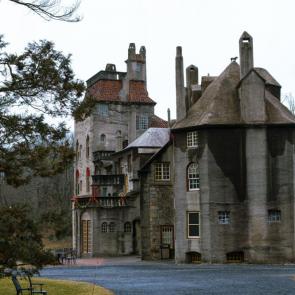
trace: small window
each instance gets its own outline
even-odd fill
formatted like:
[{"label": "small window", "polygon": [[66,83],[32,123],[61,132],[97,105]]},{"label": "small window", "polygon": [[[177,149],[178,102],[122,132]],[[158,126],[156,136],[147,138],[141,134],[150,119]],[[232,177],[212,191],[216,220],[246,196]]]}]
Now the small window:
[{"label": "small window", "polygon": [[79,143],[77,139],[76,144],[76,161],[80,160],[79,159]]},{"label": "small window", "polygon": [[148,122],[149,124],[148,115],[137,115],[136,118],[136,129],[139,130],[144,130],[148,128]]},{"label": "small window", "polygon": [[109,225],[109,232],[115,232],[115,229],[116,227],[114,222],[111,222]]},{"label": "small window", "polygon": [[90,176],[87,175],[86,178],[86,192],[90,192]]},{"label": "small window", "polygon": [[270,210],[268,210],[268,222],[271,223],[276,223],[281,221],[281,212],[280,210],[272,209]]},{"label": "small window", "polygon": [[102,190],[102,197],[107,197],[107,187],[103,187]]},{"label": "small window", "polygon": [[98,107],[98,111],[99,115],[104,116],[102,117],[107,117],[109,112],[109,108],[107,104],[99,104]]},{"label": "small window", "polygon": [[100,141],[102,144],[105,143],[106,139],[106,135],[105,134],[101,134],[100,139]]},{"label": "small window", "polygon": [[79,156],[78,154],[79,158],[80,159],[81,159],[82,153],[82,145],[80,145],[79,148]]},{"label": "small window", "polygon": [[244,253],[242,251],[238,251],[236,252],[230,252],[226,254],[227,262],[232,263],[239,263],[244,261]]},{"label": "small window", "polygon": [[188,189],[189,191],[198,190],[200,189],[200,181],[198,165],[195,163],[191,163],[188,167],[187,171],[188,183]]},{"label": "small window", "polygon": [[128,146],[128,140],[124,140],[122,144],[123,149]]},{"label": "small window", "polygon": [[90,152],[89,143],[89,137],[87,134],[86,143],[86,159],[89,159]]},{"label": "small window", "polygon": [[101,226],[101,232],[105,232],[103,233],[107,232],[107,223],[105,222],[103,222]]},{"label": "small window", "polygon": [[187,252],[186,254],[187,258],[187,262],[190,263],[201,263],[201,254],[198,252]]},{"label": "small window", "polygon": [[218,214],[218,223],[221,224],[230,224],[230,212],[228,211],[219,211]]},{"label": "small window", "polygon": [[82,190],[82,180],[80,180],[79,187],[79,191],[81,194]]},{"label": "small window", "polygon": [[131,155],[128,155],[127,160],[127,165],[129,174],[132,170],[132,164]]},{"label": "small window", "polygon": [[130,233],[131,231],[131,223],[130,222],[126,222],[124,225],[124,232],[126,233]]},{"label": "small window", "polygon": [[188,238],[198,238],[200,235],[200,212],[188,212],[187,215],[187,230]]},{"label": "small window", "polygon": [[187,147],[198,147],[198,132],[196,131],[192,131],[194,132],[187,132]]},{"label": "small window", "polygon": [[155,163],[155,180],[161,181],[165,181],[170,180],[170,163]]}]

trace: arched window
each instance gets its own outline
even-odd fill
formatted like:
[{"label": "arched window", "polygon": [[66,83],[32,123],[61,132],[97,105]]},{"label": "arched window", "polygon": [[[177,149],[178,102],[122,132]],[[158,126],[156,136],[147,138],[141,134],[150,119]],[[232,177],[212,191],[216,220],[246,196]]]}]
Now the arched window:
[{"label": "arched window", "polygon": [[110,222],[109,227],[109,232],[115,232],[115,230],[116,226],[114,222]]},{"label": "arched window", "polygon": [[131,223],[130,222],[126,222],[124,225],[124,232],[126,233],[130,233],[131,231]]},{"label": "arched window", "polygon": [[100,139],[100,141],[103,145],[105,143],[106,139],[106,135],[105,134],[101,134]]},{"label": "arched window", "polygon": [[90,192],[90,169],[88,166],[86,169],[86,192]]},{"label": "arched window", "polygon": [[80,145],[79,148],[79,161],[81,159],[82,153],[82,145]]},{"label": "arched window", "polygon": [[107,223],[105,222],[104,221],[101,225],[101,232],[102,232],[106,233],[107,231]]},{"label": "arched window", "polygon": [[198,190],[199,190],[200,186],[200,182],[199,171],[197,163],[192,163],[188,166],[187,170],[188,188],[189,191]]},{"label": "arched window", "polygon": [[89,159],[90,150],[89,145],[89,137],[87,134],[86,143],[86,158]]},{"label": "arched window", "polygon": [[78,168],[76,171],[75,183],[76,181],[76,195],[79,195],[80,191],[79,186],[79,180],[80,174]]}]

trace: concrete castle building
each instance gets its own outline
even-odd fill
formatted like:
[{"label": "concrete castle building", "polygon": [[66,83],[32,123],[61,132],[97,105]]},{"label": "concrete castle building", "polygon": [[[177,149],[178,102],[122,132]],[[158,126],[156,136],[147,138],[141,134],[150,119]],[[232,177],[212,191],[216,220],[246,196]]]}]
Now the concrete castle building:
[{"label": "concrete castle building", "polygon": [[[295,256],[294,179],[295,168],[294,145],[295,118],[280,101],[280,85],[266,69],[254,67],[253,38],[245,31],[239,40],[240,56],[240,66],[234,58],[218,77],[204,76],[199,80],[198,68],[192,65],[186,68],[186,87],[184,76],[182,49],[178,46],[176,58],[176,87],[177,117],[170,129],[151,128],[141,134],[154,121],[158,127],[166,127],[165,122],[153,115],[154,102],[148,98],[146,90],[144,50],[137,55],[132,44],[127,62],[127,74],[113,71],[100,72],[88,81],[88,92],[96,88],[97,107],[89,118],[76,125],[77,155],[76,172],[77,194],[74,213],[74,241],[79,253],[102,254],[116,254],[141,253],[143,259],[174,258],[178,263],[191,262],[277,262],[294,261]],[[101,84],[112,83],[118,94],[116,100],[102,100]],[[129,100],[134,87],[133,82],[144,94]],[[100,110],[101,106],[108,107],[108,117],[104,118]],[[148,122],[143,129],[137,128],[139,122]],[[91,181],[94,192],[91,197],[88,189]],[[100,205],[105,203],[113,205],[111,210]],[[140,61],[142,73],[135,71]],[[112,73],[120,78],[113,79]],[[111,184],[105,190],[106,183]],[[105,137],[101,139],[102,132]]]},{"label": "concrete castle building", "polygon": [[[73,244],[80,255],[118,255],[136,253],[140,253],[140,213],[139,184],[137,172],[143,160],[155,152],[154,147],[143,148],[139,145],[128,145],[150,127],[167,127],[167,122],[154,115],[154,107],[156,103],[148,96],[146,85],[146,51],[144,46],[140,47],[140,52],[136,53],[135,44],[131,43],[128,50],[127,72],[118,72],[114,64],[107,64],[105,71],[100,71],[88,80],[86,97],[92,97],[96,102],[95,106],[90,115],[84,121],[75,123],[76,158],[75,165],[75,196],[73,200]],[[119,156],[114,156],[125,147],[127,152]]]}]

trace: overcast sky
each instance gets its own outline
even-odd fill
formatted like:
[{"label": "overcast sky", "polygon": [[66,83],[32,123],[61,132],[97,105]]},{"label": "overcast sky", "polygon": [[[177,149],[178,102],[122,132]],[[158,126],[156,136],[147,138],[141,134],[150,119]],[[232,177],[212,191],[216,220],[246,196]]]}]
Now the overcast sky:
[{"label": "overcast sky", "polygon": [[[10,43],[9,50],[13,52],[17,52],[24,48],[28,42],[43,39],[54,41],[58,50],[72,54],[73,67],[77,77],[85,81],[99,71],[105,68],[106,63],[115,63],[118,71],[126,71],[125,64],[129,43],[134,42],[138,51],[141,45],[145,45],[147,52],[147,84],[150,97],[157,101],[156,114],[166,119],[168,106],[172,112],[172,117],[175,117],[175,56],[176,46],[182,46],[185,67],[191,64],[198,66],[200,75],[219,75],[230,61],[231,57],[238,56],[238,39],[244,30],[252,35],[254,42],[254,66],[264,67],[275,77],[282,86],[282,93],[291,93],[295,96],[295,0],[249,0],[245,1],[235,0],[101,0],[82,0],[79,12],[84,18],[80,23],[67,23],[55,21],[48,22],[24,8],[7,0],[0,0],[0,34],[5,35],[5,40]],[[61,0],[62,4],[70,1]]]}]

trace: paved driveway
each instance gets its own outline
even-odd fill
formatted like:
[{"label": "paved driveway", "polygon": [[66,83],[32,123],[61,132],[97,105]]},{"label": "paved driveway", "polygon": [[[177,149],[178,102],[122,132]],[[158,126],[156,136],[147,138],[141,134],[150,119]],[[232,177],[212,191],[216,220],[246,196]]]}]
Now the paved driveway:
[{"label": "paved driveway", "polygon": [[97,260],[96,265],[86,266],[53,267],[44,269],[41,273],[44,277],[91,282],[97,284],[112,290],[116,295],[131,294],[167,295],[198,294],[252,294],[295,294],[295,265],[278,266],[262,265],[177,265],[169,263],[131,261],[122,261],[114,259],[110,260]]}]

